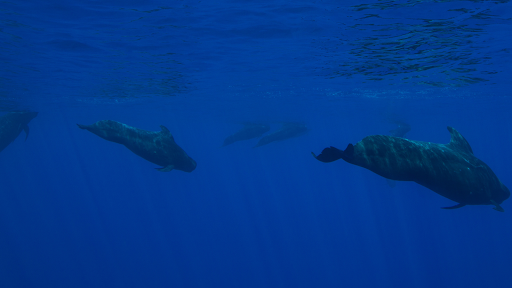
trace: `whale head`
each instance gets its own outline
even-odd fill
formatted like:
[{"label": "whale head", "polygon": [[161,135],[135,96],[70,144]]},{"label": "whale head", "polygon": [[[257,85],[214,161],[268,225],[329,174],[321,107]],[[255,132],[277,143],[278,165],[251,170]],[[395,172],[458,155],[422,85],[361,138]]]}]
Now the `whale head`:
[{"label": "whale head", "polygon": [[493,195],[493,200],[500,204],[504,201],[510,197],[510,192],[508,188],[502,183],[500,181],[500,188],[499,190],[494,192]]},{"label": "whale head", "polygon": [[197,165],[196,161],[191,158],[187,155],[187,159],[188,158],[186,161],[182,161],[180,164],[178,169],[183,171],[186,172],[191,172],[195,169]]}]

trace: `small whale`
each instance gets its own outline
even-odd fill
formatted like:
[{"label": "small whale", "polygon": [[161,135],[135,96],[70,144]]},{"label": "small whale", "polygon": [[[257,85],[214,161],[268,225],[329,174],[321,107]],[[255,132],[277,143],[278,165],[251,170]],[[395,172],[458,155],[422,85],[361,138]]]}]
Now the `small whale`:
[{"label": "small whale", "polygon": [[449,207],[442,207],[446,209],[453,209],[462,207],[466,205],[494,205],[494,209],[501,212],[505,210],[499,205],[510,196],[510,191],[484,162],[474,156],[472,149],[466,139],[452,127],[448,127],[451,137],[449,144],[441,144],[418,141],[414,141],[399,137],[376,135],[366,137],[355,145],[349,144],[344,151],[338,149],[334,147],[325,148],[320,155],[311,154],[318,160],[324,162],[331,162],[342,158],[347,162],[367,169],[388,179],[400,181],[413,181],[459,204]]},{"label": "small whale", "polygon": [[302,135],[308,131],[307,127],[301,123],[283,123],[281,128],[276,131],[265,136],[260,139],[254,148],[268,144],[275,141],[280,141],[295,137]]},{"label": "small whale", "polygon": [[262,136],[262,135],[270,130],[270,126],[266,124],[262,124],[244,123],[244,127],[238,131],[231,135],[227,137],[224,141],[223,146],[226,146],[238,141],[248,140]]},{"label": "small whale", "polygon": [[196,167],[196,162],[186,154],[184,150],[176,144],[172,135],[166,127],[160,126],[162,131],[148,131],[129,126],[122,123],[110,120],[103,120],[90,125],[85,125],[77,124],[79,128],[87,130],[106,140],[117,143],[122,144],[137,155],[152,163],[162,166],[162,168],[156,168],[158,171],[167,172],[174,169],[188,172],[192,172]]},{"label": "small whale", "polygon": [[27,112],[10,112],[0,117],[0,152],[4,149],[13,141],[18,137],[21,131],[25,131],[26,135],[25,140],[27,139],[29,134],[29,130],[28,123],[34,118],[38,115],[38,112]]},{"label": "small whale", "polygon": [[400,137],[405,138],[405,136],[411,129],[410,125],[402,121],[398,121],[400,120],[396,121],[392,121],[397,125],[397,128],[394,129],[389,131],[390,135],[394,137]]}]

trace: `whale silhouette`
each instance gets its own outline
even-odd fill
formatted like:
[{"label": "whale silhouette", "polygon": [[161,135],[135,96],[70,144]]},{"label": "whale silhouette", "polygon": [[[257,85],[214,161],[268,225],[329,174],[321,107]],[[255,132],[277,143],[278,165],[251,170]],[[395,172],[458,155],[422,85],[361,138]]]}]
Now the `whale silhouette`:
[{"label": "whale silhouette", "polygon": [[106,140],[124,145],[130,150],[137,155],[152,163],[162,166],[162,168],[156,168],[158,171],[167,172],[174,169],[188,172],[192,172],[196,167],[196,162],[186,154],[184,150],[176,144],[172,135],[166,127],[160,126],[162,131],[148,131],[129,126],[122,123],[110,120],[103,120],[90,125],[85,125],[77,124],[79,128],[87,130],[97,135]]},{"label": "whale silhouette", "polygon": [[398,127],[394,129],[389,131],[390,135],[391,136],[404,138],[405,136],[411,129],[410,125],[402,121],[396,120],[398,121],[393,121],[397,126]]},{"label": "whale silhouette", "polygon": [[244,123],[244,127],[238,131],[231,135],[227,137],[224,141],[223,146],[226,146],[238,141],[248,140],[251,139],[259,137],[270,130],[270,126],[266,124],[265,124]]},{"label": "whale silhouette", "polygon": [[25,131],[26,135],[25,140],[27,139],[29,134],[29,130],[28,123],[34,118],[38,115],[38,112],[23,112],[10,112],[0,117],[0,153],[4,149],[13,141],[18,137],[21,131]]},{"label": "whale silhouette", "polygon": [[254,148],[268,144],[275,141],[280,141],[295,137],[302,135],[308,131],[307,127],[301,123],[283,123],[281,128],[274,132],[264,136],[258,142]]},{"label": "whale silhouette", "polygon": [[452,127],[448,127],[451,137],[449,144],[440,144],[410,140],[399,137],[376,135],[366,137],[355,145],[349,144],[344,151],[338,149],[334,147],[325,148],[320,155],[311,154],[318,160],[324,162],[331,162],[342,158],[347,162],[367,169],[388,179],[400,181],[413,181],[459,204],[449,207],[442,207],[446,209],[453,209],[462,207],[466,205],[494,205],[494,209],[501,212],[505,210],[499,205],[510,196],[510,191],[484,162],[475,157],[469,144],[463,136]]}]

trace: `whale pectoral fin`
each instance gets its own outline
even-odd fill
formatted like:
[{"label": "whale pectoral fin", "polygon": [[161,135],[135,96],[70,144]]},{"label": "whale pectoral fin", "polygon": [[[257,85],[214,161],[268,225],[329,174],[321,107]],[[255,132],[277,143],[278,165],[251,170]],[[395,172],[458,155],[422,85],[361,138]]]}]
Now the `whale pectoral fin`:
[{"label": "whale pectoral fin", "polygon": [[504,212],[504,209],[499,205],[495,206],[497,207],[493,207],[493,209],[500,212]]},{"label": "whale pectoral fin", "polygon": [[157,170],[161,172],[169,172],[174,169],[174,165],[168,165],[168,166],[161,168],[154,168]]},{"label": "whale pectoral fin", "polygon": [[25,124],[23,128],[24,132],[25,130],[26,136],[25,141],[27,140],[29,133],[29,128],[27,124]]},{"label": "whale pectoral fin", "polygon": [[500,212],[504,212],[504,209],[497,203],[493,200],[491,200],[491,202],[494,206],[495,205],[495,207],[493,207],[493,209]]},{"label": "whale pectoral fin", "polygon": [[459,204],[453,206],[447,207],[440,207],[443,209],[455,209],[460,208],[466,206],[466,204],[459,203]]}]

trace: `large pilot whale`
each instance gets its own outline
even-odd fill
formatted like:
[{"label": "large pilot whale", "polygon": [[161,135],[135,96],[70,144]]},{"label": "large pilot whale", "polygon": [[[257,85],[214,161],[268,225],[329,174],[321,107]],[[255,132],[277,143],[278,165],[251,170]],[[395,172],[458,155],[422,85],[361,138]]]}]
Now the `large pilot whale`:
[{"label": "large pilot whale", "polygon": [[446,209],[453,209],[462,207],[466,205],[494,205],[494,209],[501,212],[505,210],[499,205],[510,196],[510,191],[484,162],[475,157],[469,144],[463,136],[452,127],[448,127],[451,137],[449,144],[440,144],[418,141],[414,141],[399,137],[376,135],[366,137],[355,145],[349,144],[344,151],[338,149],[334,147],[325,148],[320,155],[311,154],[318,160],[324,162],[331,162],[342,158],[347,162],[367,169],[386,178],[399,181],[413,181],[459,204],[449,207],[442,207]]},{"label": "large pilot whale", "polygon": [[103,120],[90,125],[83,125],[77,124],[79,128],[87,130],[97,135],[106,140],[124,145],[130,150],[137,155],[152,163],[162,166],[162,168],[156,168],[158,171],[167,172],[174,169],[188,172],[192,172],[196,167],[196,162],[186,154],[184,150],[176,144],[172,135],[166,127],[160,126],[162,131],[148,131],[129,126],[122,123],[110,120]]},{"label": "large pilot whale", "polygon": [[4,149],[13,141],[18,137],[21,131],[25,131],[26,136],[24,140],[28,139],[29,131],[28,123],[34,118],[38,115],[38,112],[19,111],[21,112],[10,112],[0,117],[0,152]]}]

